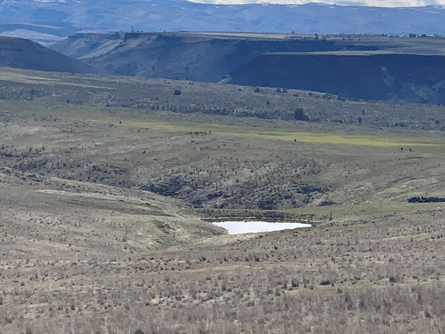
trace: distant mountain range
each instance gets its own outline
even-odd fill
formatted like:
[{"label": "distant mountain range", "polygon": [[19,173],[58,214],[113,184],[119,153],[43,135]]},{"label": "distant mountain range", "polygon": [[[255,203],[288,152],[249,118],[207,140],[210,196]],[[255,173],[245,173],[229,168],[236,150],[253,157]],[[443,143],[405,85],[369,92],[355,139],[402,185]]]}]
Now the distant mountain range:
[{"label": "distant mountain range", "polygon": [[445,35],[445,27],[444,23],[445,11],[444,6],[435,6],[392,8],[357,6],[342,6],[312,3],[301,5],[254,4],[236,5],[225,5],[194,3],[182,0],[111,0],[107,1],[93,0],[61,0],[57,1],[43,0],[0,0],[0,35],[28,38],[43,44],[49,44],[63,39],[77,32],[93,32],[128,31],[179,31],[183,30],[210,31],[290,32],[309,34],[338,34],[338,33],[407,35],[411,33],[432,35],[434,34]]}]

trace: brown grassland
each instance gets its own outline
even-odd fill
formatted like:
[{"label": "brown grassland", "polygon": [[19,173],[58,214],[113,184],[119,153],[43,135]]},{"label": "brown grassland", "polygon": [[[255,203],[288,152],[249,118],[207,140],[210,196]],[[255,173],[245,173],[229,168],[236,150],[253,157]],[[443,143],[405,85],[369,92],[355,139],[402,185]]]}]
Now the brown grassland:
[{"label": "brown grassland", "polygon": [[[338,100],[336,96],[300,91],[278,92],[272,89],[137,78],[88,76],[0,69],[0,333],[19,334],[111,333],[115,334],[194,333],[445,333],[445,207],[443,203],[407,203],[408,197],[443,197],[445,138],[441,128],[444,121],[443,106]],[[286,217],[297,221],[309,221],[314,227],[268,233],[232,235],[204,220],[226,216]],[[296,121],[293,114],[300,107],[311,121]]]}]

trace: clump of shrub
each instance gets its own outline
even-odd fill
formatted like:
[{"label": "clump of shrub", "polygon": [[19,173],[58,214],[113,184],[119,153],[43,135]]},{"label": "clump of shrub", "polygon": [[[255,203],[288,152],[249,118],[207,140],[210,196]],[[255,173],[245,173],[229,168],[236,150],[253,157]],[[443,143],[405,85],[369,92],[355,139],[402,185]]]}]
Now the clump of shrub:
[{"label": "clump of shrub", "polygon": [[321,207],[322,206],[328,206],[337,204],[337,203],[331,200],[327,200],[323,201],[319,204],[317,205]]},{"label": "clump of shrub", "polygon": [[295,120],[304,121],[309,121],[309,117],[307,116],[302,108],[296,108],[294,112],[294,116]]}]

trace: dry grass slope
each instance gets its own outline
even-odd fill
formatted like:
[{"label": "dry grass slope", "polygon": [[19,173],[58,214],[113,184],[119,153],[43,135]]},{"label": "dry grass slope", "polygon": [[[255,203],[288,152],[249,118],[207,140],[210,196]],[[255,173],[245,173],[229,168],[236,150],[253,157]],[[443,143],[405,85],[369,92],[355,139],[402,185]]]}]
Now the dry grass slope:
[{"label": "dry grass slope", "polygon": [[[411,196],[443,196],[445,142],[441,131],[423,118],[410,118],[419,107],[428,115],[440,115],[435,106],[375,104],[366,105],[387,120],[398,116],[413,126],[379,128],[373,120],[356,125],[334,122],[301,122],[293,120],[211,115],[200,112],[184,113],[178,109],[238,102],[238,108],[253,111],[259,95],[253,89],[238,91],[239,87],[119,78],[47,74],[7,69],[0,71],[0,263],[0,333],[20,334],[111,333],[115,334],[202,333],[444,333],[445,307],[443,299],[445,275],[444,203],[406,203]],[[231,236],[200,218],[211,216],[243,216],[255,214],[289,217],[312,222],[313,228],[258,234]],[[292,92],[304,95],[303,101],[317,110],[329,110],[327,100],[314,93]],[[264,90],[264,95],[284,107],[296,97]],[[177,192],[168,198],[142,189],[151,186]],[[273,199],[277,210],[258,210],[265,199]],[[334,101],[353,114],[356,103]],[[180,99],[173,95],[175,85],[182,85]],[[437,131],[421,131],[421,125]],[[179,188],[170,187],[178,179]],[[166,106],[157,111],[156,104]]]}]

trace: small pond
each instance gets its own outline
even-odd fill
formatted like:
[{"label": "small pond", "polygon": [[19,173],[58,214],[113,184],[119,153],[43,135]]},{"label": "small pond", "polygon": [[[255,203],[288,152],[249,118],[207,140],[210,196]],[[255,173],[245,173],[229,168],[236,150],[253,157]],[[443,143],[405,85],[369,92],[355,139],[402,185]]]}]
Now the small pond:
[{"label": "small pond", "polygon": [[312,225],[308,224],[296,223],[274,222],[251,221],[227,221],[223,222],[217,222],[213,224],[224,228],[228,230],[229,234],[259,233],[260,232],[269,232],[290,229],[309,227]]}]

